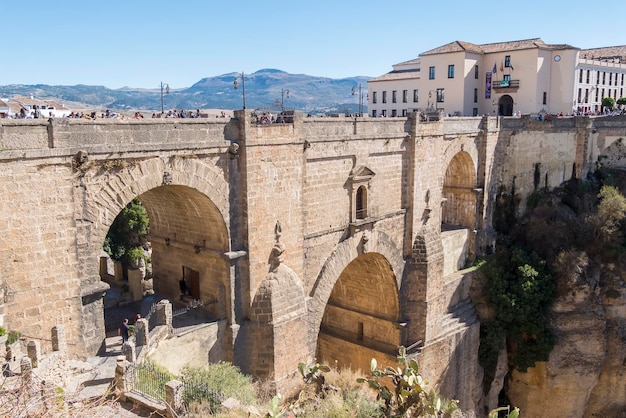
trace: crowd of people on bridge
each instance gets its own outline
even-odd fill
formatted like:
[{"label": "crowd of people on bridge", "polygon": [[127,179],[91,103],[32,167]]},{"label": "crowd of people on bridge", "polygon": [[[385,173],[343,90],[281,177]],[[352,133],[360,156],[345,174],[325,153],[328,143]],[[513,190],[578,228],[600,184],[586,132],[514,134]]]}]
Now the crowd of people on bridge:
[{"label": "crowd of people on bridge", "polygon": [[[55,115],[52,111],[48,112],[42,111],[36,104],[31,111],[22,107],[19,112],[8,117],[14,119],[32,119],[61,117],[71,119],[86,119],[90,120],[101,119],[125,119],[130,116],[130,113],[126,114],[121,112],[115,112],[109,109],[99,113],[96,111],[73,111],[59,115]],[[201,113],[200,109],[194,111],[183,109],[172,109],[165,112],[152,113],[152,118],[206,118],[210,115]],[[135,111],[132,118],[139,119],[143,119],[145,115],[140,111]],[[214,117],[221,118],[226,118],[226,112],[223,111]]]},{"label": "crowd of people on bridge", "polygon": [[176,109],[172,109],[166,112],[160,113],[153,113],[152,118],[198,118],[203,117],[199,109],[195,111],[189,111],[185,109],[178,110]]}]

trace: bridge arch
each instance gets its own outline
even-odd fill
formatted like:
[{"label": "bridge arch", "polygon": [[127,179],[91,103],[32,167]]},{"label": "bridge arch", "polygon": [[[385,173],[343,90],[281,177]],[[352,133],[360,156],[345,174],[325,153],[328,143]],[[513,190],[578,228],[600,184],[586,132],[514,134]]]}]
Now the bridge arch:
[{"label": "bridge arch", "polygon": [[[372,357],[395,359],[397,346],[402,344],[401,314],[398,290],[403,277],[404,265],[401,248],[384,233],[373,231],[355,235],[337,245],[322,268],[311,294],[308,306],[309,311],[311,352],[317,351],[318,359],[356,368],[367,368]],[[341,344],[345,345],[343,352],[351,351],[349,356],[341,356]]]},{"label": "bridge arch", "polygon": [[87,243],[78,247],[81,259],[86,260],[80,265],[88,279],[100,279],[99,264],[103,243],[110,226],[123,207],[136,197],[144,204],[150,220],[149,240],[152,246],[153,283],[155,291],[171,300],[177,300],[180,296],[179,281],[185,274],[191,297],[202,301],[215,319],[232,321],[232,299],[230,281],[230,264],[224,255],[230,248],[228,187],[223,170],[219,165],[212,166],[198,159],[173,157],[169,159],[155,158],[110,169],[103,169],[86,172],[83,181],[84,187],[83,228],[79,228],[78,241]]},{"label": "bridge arch", "polygon": [[443,181],[443,187],[442,194],[443,198],[442,213],[442,224],[447,225],[461,226],[467,228],[474,228],[476,215],[476,193],[477,181],[476,166],[473,159],[467,151],[459,151],[452,157],[447,166]]},{"label": "bridge arch", "polygon": [[[106,235],[111,224],[121,209],[134,198],[153,189],[167,185],[183,185],[196,190],[207,197],[214,205],[225,225],[229,225],[228,183],[222,170],[196,159],[184,158],[174,158],[170,159],[154,158],[137,163],[132,166],[101,174],[101,178],[86,179],[91,183],[86,191],[87,195],[83,218],[93,226],[89,234],[96,243],[101,243]],[[88,190],[93,187],[93,191]]]}]

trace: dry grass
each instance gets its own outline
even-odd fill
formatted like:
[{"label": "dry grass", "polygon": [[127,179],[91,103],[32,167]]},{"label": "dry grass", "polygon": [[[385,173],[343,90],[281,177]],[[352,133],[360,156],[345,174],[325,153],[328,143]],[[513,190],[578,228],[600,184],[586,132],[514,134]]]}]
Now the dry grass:
[{"label": "dry grass", "polygon": [[26,417],[49,418],[73,417],[80,418],[95,417],[110,418],[123,416],[122,409],[117,399],[109,396],[104,396],[94,399],[77,402],[67,397],[63,390],[38,378],[34,375],[29,379],[19,376],[4,377],[0,382],[0,417]]}]

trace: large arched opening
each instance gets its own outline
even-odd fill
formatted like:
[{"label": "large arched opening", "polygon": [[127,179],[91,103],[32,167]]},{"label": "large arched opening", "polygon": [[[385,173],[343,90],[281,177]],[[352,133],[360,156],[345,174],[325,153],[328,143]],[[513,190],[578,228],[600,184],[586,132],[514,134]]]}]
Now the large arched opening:
[{"label": "large arched opening", "polygon": [[444,248],[444,276],[462,268],[470,255],[471,241],[476,224],[477,194],[476,182],[477,177],[474,163],[471,156],[465,151],[457,152],[448,165],[444,178],[442,194],[443,194],[442,219],[442,237]]},{"label": "large arched opening", "polygon": [[[210,198],[195,188],[181,185],[162,185],[137,195],[149,218],[149,231],[144,245],[149,260],[147,266],[129,270],[123,275],[117,267],[112,275],[104,273],[101,265],[101,277],[112,286],[105,296],[104,313],[107,336],[115,336],[122,318],[132,319],[138,313],[144,318],[154,312],[155,304],[164,299],[171,301],[174,314],[173,323],[174,329],[183,327],[188,330],[195,325],[214,323],[216,330],[223,328],[218,326],[219,321],[230,320],[231,300],[229,279],[230,275],[230,264],[224,255],[229,250],[229,238],[226,224],[220,211]],[[216,332],[211,344],[215,346],[207,348],[207,352],[223,353],[227,337]],[[221,354],[211,360],[225,360]],[[203,361],[210,361],[208,354]]]},{"label": "large arched opening", "polygon": [[380,362],[394,363],[398,348],[402,343],[402,333],[396,277],[388,260],[379,253],[365,253],[352,260],[343,270],[334,285],[324,311],[318,335],[317,350],[317,358],[322,362],[340,367],[348,367],[354,370],[368,370],[372,358],[376,358]]},{"label": "large arched opening", "polygon": [[509,95],[504,95],[499,99],[498,106],[498,115],[501,116],[513,116],[514,104],[513,98]]}]

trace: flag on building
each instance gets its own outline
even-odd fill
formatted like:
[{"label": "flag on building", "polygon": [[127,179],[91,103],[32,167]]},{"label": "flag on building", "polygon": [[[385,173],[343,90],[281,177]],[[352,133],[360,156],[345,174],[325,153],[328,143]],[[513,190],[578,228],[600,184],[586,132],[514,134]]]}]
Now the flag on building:
[{"label": "flag on building", "polygon": [[503,72],[504,70],[503,64],[501,61],[500,72]]},{"label": "flag on building", "polygon": [[494,74],[498,73],[497,72],[497,67],[495,61],[494,64],[492,72]]}]

